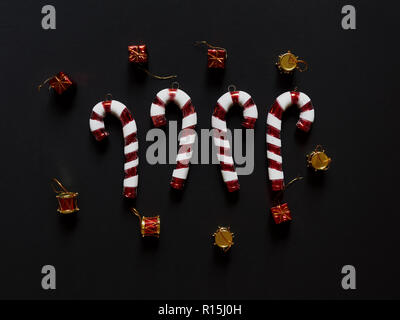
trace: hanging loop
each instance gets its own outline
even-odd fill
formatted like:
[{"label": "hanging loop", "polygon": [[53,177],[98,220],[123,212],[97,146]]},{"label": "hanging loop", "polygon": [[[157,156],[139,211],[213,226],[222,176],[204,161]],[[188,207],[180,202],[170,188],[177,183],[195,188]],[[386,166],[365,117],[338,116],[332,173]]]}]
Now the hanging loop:
[{"label": "hanging loop", "polygon": [[141,222],[142,220],[142,218],[140,214],[137,210],[136,208],[131,208],[132,213],[136,215],[139,219]]},{"label": "hanging loop", "polygon": [[[52,179],[53,183],[51,185],[55,193],[59,194],[60,193],[69,193],[69,192],[62,184],[58,179],[54,178]],[[55,187],[54,184],[55,183],[58,188]]]},{"label": "hanging loop", "polygon": [[209,48],[213,49],[222,50],[226,50],[225,48],[212,45],[207,42],[208,41],[203,40],[201,41],[197,41],[196,40],[195,45],[204,45]]},{"label": "hanging loop", "polygon": [[179,82],[175,81],[173,83],[172,81],[171,88],[172,89],[179,89],[180,85],[179,86]]},{"label": "hanging loop", "polygon": [[232,84],[228,86],[228,91],[231,92],[236,91],[236,86]]},{"label": "hanging loop", "polygon": [[308,63],[306,61],[302,60],[297,60],[298,65],[297,69],[301,72],[307,71],[308,69]]},{"label": "hanging loop", "polygon": [[137,65],[138,68],[143,71],[150,76],[156,79],[163,80],[171,79],[176,78],[177,78],[177,75],[174,75],[162,76],[151,73],[150,71],[143,67],[139,65]]},{"label": "hanging loop", "polygon": [[279,191],[276,195],[274,199],[275,204],[276,203],[279,203],[284,191],[291,185],[297,181],[302,180],[303,178],[302,176],[298,176],[293,179],[287,184],[285,185],[284,189]]},{"label": "hanging loop", "polygon": [[[38,91],[40,91],[41,87],[50,81],[51,77],[49,78],[48,78],[38,86]],[[50,91],[50,86],[49,89]]]}]

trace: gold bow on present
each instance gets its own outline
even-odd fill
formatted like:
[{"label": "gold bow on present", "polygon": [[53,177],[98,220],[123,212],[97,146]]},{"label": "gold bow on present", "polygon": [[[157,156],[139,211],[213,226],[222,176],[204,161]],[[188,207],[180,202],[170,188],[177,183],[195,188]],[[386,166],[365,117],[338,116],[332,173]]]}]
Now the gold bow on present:
[{"label": "gold bow on present", "polygon": [[[213,49],[209,49],[208,52],[208,58],[210,62],[209,67],[219,67],[220,65],[224,65],[226,57],[226,51],[224,50]],[[224,56],[219,56],[220,52],[224,54]]]},{"label": "gold bow on present", "polygon": [[286,221],[291,220],[292,220],[289,208],[288,207],[287,203],[283,203],[285,204],[275,206],[271,208],[271,212],[272,212],[275,223],[279,224]]},{"label": "gold bow on present", "polygon": [[146,61],[147,59],[146,45],[135,45],[133,46],[128,46],[129,54],[129,61],[137,63],[141,63]]}]

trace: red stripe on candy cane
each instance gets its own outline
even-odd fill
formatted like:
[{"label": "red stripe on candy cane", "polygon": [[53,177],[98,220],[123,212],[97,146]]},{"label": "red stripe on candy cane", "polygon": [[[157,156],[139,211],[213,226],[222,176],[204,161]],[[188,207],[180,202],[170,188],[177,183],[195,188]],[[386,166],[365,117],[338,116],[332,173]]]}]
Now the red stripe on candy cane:
[{"label": "red stripe on candy cane", "polygon": [[98,114],[97,113],[93,111],[91,115],[91,118],[89,119],[101,121],[103,120],[103,117]]},{"label": "red stripe on candy cane", "polygon": [[133,133],[125,137],[125,145],[129,145],[129,144],[137,141],[137,136],[136,138],[137,134],[135,133]]},{"label": "red stripe on candy cane", "polygon": [[267,134],[268,134],[276,138],[280,139],[280,130],[276,129],[276,128],[271,126],[267,126]]}]

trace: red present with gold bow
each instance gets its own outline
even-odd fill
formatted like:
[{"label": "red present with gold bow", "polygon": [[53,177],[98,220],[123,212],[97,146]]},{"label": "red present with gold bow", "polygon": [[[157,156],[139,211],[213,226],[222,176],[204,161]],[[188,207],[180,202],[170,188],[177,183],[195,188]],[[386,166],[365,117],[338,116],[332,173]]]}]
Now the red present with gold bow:
[{"label": "red present with gold bow", "polygon": [[63,72],[59,72],[58,74],[53,77],[49,80],[49,86],[55,90],[58,94],[61,94],[69,88],[73,83],[67,75]]},{"label": "red present with gold bow", "polygon": [[49,84],[49,89],[52,88],[59,94],[61,94],[67,90],[67,89],[73,85],[73,83],[71,79],[63,72],[59,72],[59,73],[52,77],[45,80],[42,84],[38,86],[39,91],[43,85],[47,83]]},{"label": "red present with gold bow", "polygon": [[133,46],[128,46],[129,56],[129,60],[130,62],[144,64],[148,62],[148,56],[147,49],[146,45],[131,45]]},{"label": "red present with gold bow", "polygon": [[275,206],[271,208],[271,212],[273,216],[274,220],[276,224],[280,224],[292,220],[291,214],[289,209],[287,203],[283,203],[285,204]]},{"label": "red present with gold bow", "polygon": [[227,53],[225,49],[208,49],[208,65],[207,63],[208,68],[225,68],[225,64],[227,57]]}]

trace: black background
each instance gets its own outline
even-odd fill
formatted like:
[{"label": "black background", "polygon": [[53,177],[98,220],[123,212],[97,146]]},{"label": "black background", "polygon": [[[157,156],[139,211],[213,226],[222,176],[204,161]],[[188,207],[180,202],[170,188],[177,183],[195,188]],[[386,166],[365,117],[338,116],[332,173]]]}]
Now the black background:
[{"label": "black background", "polygon": [[[399,280],[398,231],[400,220],[397,201],[399,173],[396,162],[399,155],[398,128],[399,61],[397,56],[398,8],[394,1],[158,1],[2,1],[0,5],[0,86],[2,90],[1,144],[2,148],[0,190],[2,195],[0,231],[0,299],[310,299],[399,298]],[[182,89],[190,95],[198,113],[198,128],[210,128],[211,114],[216,101],[231,83],[251,94],[260,111],[255,134],[255,170],[251,176],[240,176],[241,189],[238,197],[227,193],[217,165],[192,165],[183,195],[170,191],[169,183],[174,165],[149,165],[145,159],[147,131],[152,128],[149,112],[151,102],[159,90],[170,86],[170,81],[154,80],[136,71],[128,62],[127,45],[142,42],[148,44],[151,70],[161,74],[176,73]],[[306,178],[289,189],[285,196],[294,218],[290,225],[275,226],[270,215],[271,199],[266,169],[265,128],[267,109],[278,95],[296,86],[311,97],[317,115],[313,128],[306,138],[296,135],[297,109],[293,108],[285,114],[282,132],[285,179],[301,174]],[[131,110],[137,122],[140,149],[139,197],[132,205],[121,196],[124,163],[121,126],[117,119],[107,116],[106,125],[111,134],[105,143],[97,143],[90,133],[88,124],[91,108],[109,92]],[[56,200],[49,183],[52,177],[58,177],[70,190],[79,192],[80,212],[75,216],[60,216],[56,211]],[[227,69],[221,76],[207,72],[205,49],[193,46],[195,40],[205,40],[228,49]],[[309,62],[311,69],[292,78],[280,76],[274,65],[277,55],[289,49]],[[75,94],[58,97],[44,89],[37,91],[38,84],[59,70],[68,73],[78,84]],[[161,239],[141,239],[137,218],[128,212],[134,204],[145,216],[161,214]],[[320,143],[333,159],[332,168],[322,176],[313,174],[305,167],[305,155]],[[219,224],[230,226],[236,235],[236,243],[227,255],[213,247],[212,234]],[[357,272],[357,290],[344,291],[341,287],[341,267],[348,264],[355,265]],[[46,291],[41,288],[41,267],[46,264],[55,265],[57,272],[57,289]],[[341,7],[347,4],[355,5],[357,12],[357,30],[342,30],[341,25]],[[41,29],[41,7],[46,4],[55,5],[57,12],[57,30]],[[236,108],[229,116],[229,128],[240,128],[241,110]],[[177,108],[169,107],[167,119],[181,121]]]}]

